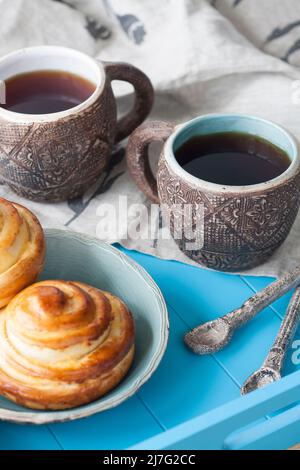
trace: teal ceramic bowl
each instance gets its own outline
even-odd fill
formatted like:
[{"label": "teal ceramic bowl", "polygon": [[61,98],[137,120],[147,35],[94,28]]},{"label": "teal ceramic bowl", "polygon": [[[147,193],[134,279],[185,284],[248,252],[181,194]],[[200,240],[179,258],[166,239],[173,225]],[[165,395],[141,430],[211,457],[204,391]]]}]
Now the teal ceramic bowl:
[{"label": "teal ceramic bowl", "polygon": [[134,363],[125,379],[113,390],[96,401],[74,409],[61,411],[44,411],[34,410],[22,407],[0,396],[0,419],[14,422],[39,424],[79,419],[108,409],[116,406],[131,396],[149,379],[156,369],[164,353],[167,343],[169,326],[166,305],[160,290],[146,271],[128,257],[116,249],[92,237],[68,231],[49,229],[46,233],[47,249],[46,266],[40,279],[55,279],[76,280],[84,282],[117,295],[128,305],[135,319],[136,331],[136,351]]}]

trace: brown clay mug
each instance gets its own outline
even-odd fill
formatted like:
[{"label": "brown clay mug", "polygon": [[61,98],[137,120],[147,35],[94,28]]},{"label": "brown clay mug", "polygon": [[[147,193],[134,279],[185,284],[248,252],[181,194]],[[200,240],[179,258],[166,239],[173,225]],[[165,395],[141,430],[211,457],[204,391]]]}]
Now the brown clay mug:
[{"label": "brown clay mug", "polygon": [[[202,116],[179,126],[161,122],[150,122],[139,127],[130,138],[127,151],[127,160],[130,171],[138,186],[154,203],[159,203],[164,206],[163,215],[176,204],[183,206],[190,203],[192,210],[192,220],[196,218],[200,205],[203,209],[203,239],[200,247],[192,250],[186,249],[187,240],[183,237],[175,240],[183,251],[195,261],[210,268],[227,271],[237,271],[251,268],[264,262],[280,246],[287,236],[298,212],[300,200],[300,161],[297,141],[286,131],[278,125],[257,117],[242,115],[230,115],[216,114]],[[196,136],[229,131],[248,133],[262,138],[278,146],[286,152],[290,161],[288,168],[277,177],[263,183],[245,186],[225,186],[202,180],[190,174],[179,165],[174,154],[183,143]],[[157,178],[152,175],[148,159],[148,145],[154,141],[165,141],[159,160]],[[174,237],[174,217],[169,217],[171,232]]]},{"label": "brown clay mug", "polygon": [[[151,82],[143,72],[131,65],[123,63],[110,63],[97,61],[81,52],[58,46],[41,46],[22,49],[7,55],[0,60],[0,80],[4,81],[13,76],[28,72],[46,70],[56,70],[70,72],[88,80],[95,85],[95,90],[90,97],[78,105],[65,111],[38,115],[17,113],[0,107],[0,180],[8,185],[21,196],[38,201],[57,201],[74,198],[82,193],[95,183],[106,167],[109,160],[113,144],[127,137],[148,115],[152,107],[154,94]],[[128,82],[133,85],[135,92],[135,102],[132,110],[117,122],[116,102],[111,87],[112,80],[120,80]]]}]

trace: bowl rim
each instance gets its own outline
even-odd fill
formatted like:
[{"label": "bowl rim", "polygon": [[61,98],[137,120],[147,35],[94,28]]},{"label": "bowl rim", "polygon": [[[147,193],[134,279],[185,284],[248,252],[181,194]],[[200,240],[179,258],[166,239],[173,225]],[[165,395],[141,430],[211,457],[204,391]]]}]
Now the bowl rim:
[{"label": "bowl rim", "polygon": [[84,244],[95,245],[110,252],[114,256],[118,257],[123,263],[135,271],[149,286],[156,297],[161,311],[161,320],[160,341],[155,353],[149,362],[144,371],[133,383],[126,392],[119,393],[113,398],[108,398],[103,402],[96,401],[86,404],[82,410],[81,407],[66,410],[50,411],[38,410],[18,411],[10,410],[0,407],[0,420],[26,424],[43,424],[69,421],[84,418],[92,415],[115,407],[134,395],[145,382],[150,378],[157,368],[163,356],[167,346],[169,334],[169,323],[167,307],[163,296],[159,288],[153,279],[144,268],[121,251],[105,242],[95,237],[67,229],[63,230],[49,228],[44,230],[46,237],[55,237],[67,238],[71,237]]}]

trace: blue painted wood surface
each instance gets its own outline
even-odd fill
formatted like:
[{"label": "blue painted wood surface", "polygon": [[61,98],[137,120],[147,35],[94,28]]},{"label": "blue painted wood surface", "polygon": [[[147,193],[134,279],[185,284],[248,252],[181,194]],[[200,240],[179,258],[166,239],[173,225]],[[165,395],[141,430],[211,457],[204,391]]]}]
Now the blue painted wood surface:
[{"label": "blue painted wood surface", "polygon": [[[235,308],[255,292],[269,283],[271,279],[231,275],[201,269],[172,261],[164,261],[142,254],[123,250],[142,265],[152,275],[164,294],[168,307],[170,319],[170,339],[166,354],[156,373],[137,395],[115,409],[79,421],[38,427],[0,423],[0,449],[121,449],[133,447],[176,448],[182,446],[204,448],[265,448],[283,448],[300,440],[300,408],[290,406],[283,412],[277,411],[284,406],[292,405],[300,391],[300,372],[293,374],[299,367],[292,364],[290,354],[284,372],[286,379],[267,389],[240,399],[239,387],[249,374],[259,367],[277,332],[291,294],[288,294],[265,310],[247,326],[237,333],[231,345],[217,354],[204,357],[195,356],[184,345],[182,339],[184,333],[193,326],[214,318]],[[211,428],[209,419],[216,424],[211,437],[205,426]],[[246,426],[242,430],[234,431],[242,426]]]}]

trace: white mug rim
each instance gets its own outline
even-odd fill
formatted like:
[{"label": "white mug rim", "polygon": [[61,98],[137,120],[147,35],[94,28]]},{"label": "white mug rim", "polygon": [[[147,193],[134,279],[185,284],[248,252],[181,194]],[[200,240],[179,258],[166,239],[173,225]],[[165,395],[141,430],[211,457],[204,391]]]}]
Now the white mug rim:
[{"label": "white mug rim", "polygon": [[[69,57],[72,56],[89,64],[93,67],[97,74],[97,79],[94,92],[84,101],[73,107],[64,111],[45,114],[28,114],[15,112],[4,108],[0,106],[0,118],[9,121],[19,123],[33,123],[52,122],[69,117],[74,116],[90,107],[101,96],[105,82],[105,72],[104,67],[101,61],[97,61],[88,55],[80,51],[68,47],[48,45],[44,45],[40,46],[34,46],[16,50],[7,54],[0,58],[0,80],[1,78],[1,67],[5,62],[27,56],[37,53],[44,53],[46,56],[52,54],[65,55]],[[43,67],[39,70],[47,70],[47,67]]]}]

